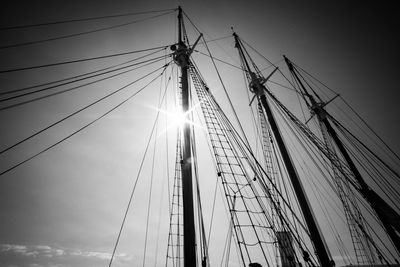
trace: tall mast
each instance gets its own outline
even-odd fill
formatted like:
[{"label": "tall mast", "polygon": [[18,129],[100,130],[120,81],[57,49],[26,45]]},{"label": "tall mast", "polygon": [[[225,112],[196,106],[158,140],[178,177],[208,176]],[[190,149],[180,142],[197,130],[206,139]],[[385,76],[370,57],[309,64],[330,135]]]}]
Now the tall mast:
[{"label": "tall mast", "polygon": [[325,126],[330,136],[331,136],[340,152],[347,163],[354,176],[361,188],[360,192],[369,203],[377,215],[397,250],[400,254],[400,238],[396,231],[400,232],[400,215],[373,190],[367,184],[356,166],[336,132],[328,120],[328,115],[324,108],[325,103],[317,103],[317,102],[312,95],[310,95],[296,71],[292,63],[288,58],[284,56],[285,61],[289,69],[301,87],[310,102],[310,109],[316,114],[318,118]]},{"label": "tall mast", "polygon": [[[245,67],[250,81],[250,88],[262,105],[265,111],[272,131],[276,140],[292,184],[306,222],[308,229],[310,232],[312,242],[321,266],[326,267],[332,266],[332,263],[329,257],[325,244],[310,206],[308,199],[305,194],[304,189],[285,144],[277,124],[267,100],[265,93],[266,88],[265,88],[264,84],[272,74],[266,79],[257,75],[253,72],[251,70],[243,50],[241,42],[237,34],[233,33],[235,40],[235,47],[238,49],[240,56],[244,62]],[[306,259],[308,257],[304,255]]]},{"label": "tall mast", "polygon": [[[190,126],[186,119],[183,125],[182,160],[182,184],[183,206],[183,217],[184,251],[184,267],[196,267],[196,239],[194,219],[193,196],[192,169],[191,140],[192,139]],[[188,83],[188,77],[189,59],[190,51],[182,39],[183,29],[182,10],[180,6],[178,8],[178,42],[174,56],[175,61],[179,65],[181,72],[182,105],[182,112],[187,117],[190,109],[190,105]]]}]

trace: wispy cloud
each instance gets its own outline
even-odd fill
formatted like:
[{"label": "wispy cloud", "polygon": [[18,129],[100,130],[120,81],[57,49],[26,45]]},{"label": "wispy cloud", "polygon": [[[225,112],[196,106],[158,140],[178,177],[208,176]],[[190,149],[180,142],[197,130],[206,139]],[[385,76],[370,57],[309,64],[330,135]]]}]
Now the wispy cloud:
[{"label": "wispy cloud", "polygon": [[11,253],[18,254],[23,256],[32,257],[36,257],[40,255],[43,256],[47,257],[60,256],[65,254],[65,251],[61,249],[57,249],[49,247],[50,246],[40,245],[32,245],[28,246],[24,245],[2,244],[0,246],[0,251],[2,254],[5,253]]},{"label": "wispy cloud", "polygon": [[[61,248],[51,247],[47,245],[29,245],[7,244],[0,244],[0,265],[4,266],[25,267],[58,267],[81,266],[86,266],[89,264],[100,264],[109,261],[111,258],[111,253],[100,251],[90,251],[77,248]],[[133,258],[125,253],[120,253],[115,255],[115,260],[120,262],[123,265],[132,262]]]},{"label": "wispy cloud", "polygon": [[[103,260],[110,260],[112,255],[111,253],[102,252],[90,251],[72,250],[67,254],[72,255],[84,257],[89,257],[97,258]],[[120,258],[131,259],[132,257],[125,253],[121,253],[113,255],[116,258]]]}]

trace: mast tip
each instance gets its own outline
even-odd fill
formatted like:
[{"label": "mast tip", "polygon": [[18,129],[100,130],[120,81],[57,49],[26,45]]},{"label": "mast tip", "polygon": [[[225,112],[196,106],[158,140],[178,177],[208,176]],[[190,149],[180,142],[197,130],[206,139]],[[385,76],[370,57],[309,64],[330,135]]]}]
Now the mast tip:
[{"label": "mast tip", "polygon": [[231,26],[232,34],[235,38],[237,35],[234,30],[233,27],[234,26]]}]

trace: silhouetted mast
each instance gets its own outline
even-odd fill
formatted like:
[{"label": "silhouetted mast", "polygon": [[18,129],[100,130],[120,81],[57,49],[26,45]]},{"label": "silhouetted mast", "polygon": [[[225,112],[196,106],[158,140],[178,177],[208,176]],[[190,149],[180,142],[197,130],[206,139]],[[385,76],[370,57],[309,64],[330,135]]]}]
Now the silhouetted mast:
[{"label": "silhouetted mast", "polygon": [[[250,90],[255,94],[252,101],[256,98],[260,101],[265,111],[271,128],[282,156],[286,168],[288,173],[303,214],[308,228],[310,232],[312,242],[316,251],[317,256],[321,266],[328,267],[332,265],[332,263],[330,259],[323,239],[305,193],[301,182],[282,137],[268,102],[264,93],[266,89],[264,84],[268,79],[277,69],[266,78],[261,77],[252,71],[247,60],[237,33],[233,33],[235,40],[235,47],[237,48],[246,68],[247,76],[250,81]],[[307,262],[307,254],[303,256]]]},{"label": "silhouetted mast", "polygon": [[318,103],[311,94],[310,95],[299,76],[292,63],[285,55],[284,58],[289,69],[301,87],[305,96],[310,100],[310,109],[316,114],[318,119],[325,125],[327,131],[334,141],[337,147],[346,161],[355,178],[359,184],[361,189],[359,191],[368,202],[375,212],[382,223],[390,238],[394,244],[398,252],[400,253],[400,238],[396,231],[400,232],[400,215],[373,190],[366,183],[353,161],[336,132],[328,120],[328,115],[324,108],[327,103]]},{"label": "silhouetted mast", "polygon": [[182,163],[181,167],[182,173],[182,186],[183,208],[183,222],[184,246],[183,250],[184,256],[184,267],[196,267],[196,236],[194,218],[192,170],[193,164],[191,146],[192,134],[188,121],[190,109],[190,105],[188,81],[189,57],[201,36],[196,41],[192,48],[187,47],[183,39],[183,34],[184,28],[182,16],[182,10],[180,6],[178,8],[178,44],[173,46],[174,54],[174,60],[180,68],[181,72],[182,106],[182,112],[185,116],[186,120],[183,125],[182,156]]}]

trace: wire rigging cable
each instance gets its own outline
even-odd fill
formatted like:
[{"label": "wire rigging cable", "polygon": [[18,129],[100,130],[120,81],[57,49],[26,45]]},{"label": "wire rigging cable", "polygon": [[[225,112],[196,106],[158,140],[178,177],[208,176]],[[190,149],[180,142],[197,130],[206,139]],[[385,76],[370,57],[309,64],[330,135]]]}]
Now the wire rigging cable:
[{"label": "wire rigging cable", "polygon": [[145,18],[127,22],[107,27],[100,28],[93,30],[76,33],[50,38],[39,40],[31,41],[20,43],[10,45],[0,46],[0,50],[3,49],[13,48],[18,47],[30,45],[47,42],[52,41],[80,36],[99,32],[113,29],[121,27],[126,26],[140,22],[159,17],[169,14],[170,14],[174,11],[171,11]]},{"label": "wire rigging cable", "polygon": [[[286,110],[282,109],[281,112],[285,113],[286,115],[285,117],[289,115],[289,116],[287,119],[287,123],[288,123],[292,120],[289,117],[290,117],[290,114],[288,114]],[[384,253],[388,253],[391,254],[390,250],[387,249],[385,245],[386,252]],[[297,138],[300,138],[298,137],[302,135],[300,134],[294,134]],[[370,214],[374,213],[372,211],[367,209],[367,210]],[[274,99],[275,103],[276,104],[280,105],[279,104],[276,99]],[[366,204],[364,202],[359,202],[364,205]],[[373,228],[369,228],[369,229],[373,231]],[[357,220],[360,218],[353,218]],[[297,131],[301,130],[302,129],[297,129]],[[281,108],[282,108],[282,106],[278,106]],[[300,144],[303,144],[301,141]],[[376,237],[379,239],[379,236]],[[371,240],[368,241],[372,242]],[[382,252],[377,251],[380,253]],[[374,218],[375,220],[377,219],[375,218]],[[385,244],[383,243],[382,243],[383,245]],[[378,248],[375,249],[378,250]],[[299,133],[301,133],[300,131]],[[307,149],[306,151],[308,151]],[[316,164],[315,166],[317,166]],[[358,200],[360,201],[360,199]]]},{"label": "wire rigging cable", "polygon": [[[125,211],[118,235],[113,250],[111,258],[110,257],[109,267],[111,266],[114,258],[117,247],[119,243],[120,237],[122,233],[123,228],[125,224],[126,219],[130,206],[132,202],[134,193],[136,189],[137,183],[139,179],[148,150],[152,139],[154,134],[156,137],[157,134],[155,134],[154,133],[156,129],[158,124],[160,111],[158,111],[155,121],[154,121],[152,129],[146,146],[145,151],[143,155],[135,182],[131,192],[127,206],[125,210]],[[162,71],[164,72],[166,68]],[[162,76],[163,72],[162,74],[159,76]],[[147,236],[146,239],[147,241]]]},{"label": "wire rigging cable", "polygon": [[198,50],[193,50],[196,52],[200,53],[200,54],[211,58],[215,60],[225,64],[233,67],[237,69],[244,70],[244,69],[231,63],[225,61],[217,58],[213,56],[202,52]]},{"label": "wire rigging cable", "polygon": [[[299,66],[296,64],[292,62],[296,68],[302,71],[302,74],[304,74],[314,80],[325,88],[329,90],[331,92],[340,97],[345,105],[354,113],[357,117],[371,132],[383,145],[397,160],[400,160],[400,156],[392,149],[390,147],[378,134],[361,116],[347,101],[334,90],[329,87],[324,83]],[[371,140],[372,138],[368,136]]]},{"label": "wire rigging cable", "polygon": [[[111,267],[115,254],[120,238],[126,219],[130,206],[132,202],[134,193],[136,189],[137,184],[140,177],[144,162],[153,136],[157,136],[157,133],[153,133],[156,131],[156,125],[157,127],[159,121],[160,109],[159,109],[150,134],[140,165],[136,179],[130,195],[129,199],[123,218],[117,238],[116,242],[114,246],[111,258],[110,257],[109,267]],[[169,63],[164,66],[164,70],[162,72],[159,77],[160,77],[164,74],[167,67],[168,67]],[[168,82],[165,87],[167,90],[170,79],[169,78]],[[163,98],[164,99],[166,92],[166,90],[165,90]],[[151,83],[155,80],[153,80],[149,83]],[[150,84],[146,85],[147,86]]]},{"label": "wire rigging cable", "polygon": [[[43,132],[64,121],[81,112],[113,95],[117,93],[126,88],[127,87],[122,87],[114,91],[84,107],[76,111],[56,122],[31,135],[16,143],[0,151],[0,155],[19,145],[38,135]],[[138,79],[133,82],[134,83],[139,81],[151,74],[155,72],[155,71],[152,72]],[[156,71],[159,70],[158,68]]]},{"label": "wire rigging cable", "polygon": [[146,157],[150,144],[152,138],[154,133],[154,131],[158,121],[158,114],[157,117],[154,123],[147,143],[141,162],[131,193],[129,199],[123,218],[118,234],[113,250],[110,260],[109,265],[107,266],[111,267],[113,260],[115,256],[116,249],[117,249],[122,232],[130,206],[132,202],[133,198],[136,188],[143,166]]},{"label": "wire rigging cable", "polygon": [[[162,217],[163,205],[163,199],[165,188],[165,182],[167,182],[167,187],[169,187],[169,167],[168,144],[168,131],[166,128],[165,132],[166,158],[165,156],[166,164],[166,176],[163,180],[162,178],[161,187],[161,192],[159,195],[161,196],[159,202],[159,206],[157,218],[161,218]],[[156,243],[156,247],[154,255],[155,266],[157,266],[158,258],[158,254],[160,241],[161,219],[158,219],[157,226]],[[165,90],[167,90],[169,82],[170,82],[172,75],[173,67],[171,67],[171,73],[168,78],[167,80],[166,76],[166,72],[163,78],[165,78],[164,86]],[[168,104],[168,98],[166,97],[164,102],[164,106],[165,110],[167,110]],[[163,86],[163,80],[161,77],[160,88],[160,94],[161,94]],[[167,118],[165,118],[165,123],[166,123],[165,127],[169,127],[168,126]],[[169,190],[167,193],[168,198],[167,199],[169,200]],[[168,200],[168,209],[170,208]],[[161,109],[161,104],[160,107]]]},{"label": "wire rigging cable", "polygon": [[[163,72],[159,75],[157,76],[144,86],[141,88],[124,100],[98,117],[94,120],[75,131],[57,142],[54,144],[44,149],[37,153],[5,170],[0,173],[0,176],[5,174],[14,169],[29,161],[47,151],[54,147],[73,136],[92,125],[93,124],[109,114],[127,102],[141,92],[162,75],[165,69],[170,63],[169,63],[164,66],[159,68],[153,72],[157,71],[163,68],[164,68]],[[123,87],[126,88],[134,83],[135,82],[132,82],[128,84]]]},{"label": "wire rigging cable", "polygon": [[28,24],[22,25],[6,26],[0,27],[0,31],[6,30],[23,29],[36,27],[54,25],[79,22],[98,20],[106,19],[110,18],[123,17],[129,16],[146,14],[163,12],[177,10],[175,9],[165,9],[161,10],[149,11],[133,12],[125,13],[110,15],[101,16],[84,18],[55,21],[39,23]]},{"label": "wire rigging cable", "polygon": [[130,69],[96,80],[70,88],[62,90],[57,92],[27,100],[0,108],[0,111],[12,108],[29,103],[46,98],[57,95],[77,89],[102,81],[124,74],[138,69],[149,65],[165,59],[165,56],[161,56],[153,59],[147,60],[137,63],[122,67],[112,70],[101,73],[96,74],[70,82],[66,82],[61,84],[40,89],[34,91],[11,97],[6,98],[0,100],[2,102],[29,95],[36,93],[42,92],[47,90],[56,88],[60,86],[67,85],[76,82],[95,77],[110,73],[132,67],[145,63],[148,63],[141,66],[131,69]]},{"label": "wire rigging cable", "polygon": [[[227,119],[224,119],[225,117],[214,100],[215,102],[210,94],[210,100],[215,106],[211,105],[214,107],[212,109],[216,111],[218,110],[218,113],[220,113],[221,118],[224,123],[221,122],[217,123],[210,121],[208,121],[212,123],[209,125],[215,125],[210,128],[214,129],[214,126],[223,124],[232,130],[228,130],[229,134],[235,132],[236,134],[231,138],[239,138],[240,140],[240,137],[233,128],[231,128],[230,123]],[[214,115],[211,115],[212,112],[208,111],[209,112],[202,112],[206,114],[205,118],[210,118],[208,119],[214,120]],[[244,245],[253,246],[254,244],[243,241],[239,238],[240,246]],[[241,194],[241,190],[242,191],[246,190],[247,186],[246,188],[239,185],[240,189],[237,191],[235,191],[236,193]],[[213,130],[209,131],[212,132],[218,136],[222,136],[222,134],[218,131]],[[252,212],[246,208],[245,208],[247,212],[254,214],[255,215],[250,215],[254,217],[257,212]],[[260,227],[257,221],[257,224],[254,224],[254,222],[250,224],[255,228],[256,227]],[[251,225],[243,225],[239,226],[238,224],[238,228],[240,232],[240,227],[247,227]],[[221,149],[224,149],[224,147],[220,145],[216,145],[213,147],[217,147]],[[239,210],[235,208],[234,209],[235,212],[244,212],[244,210]],[[204,83],[198,82],[194,84],[205,86]],[[265,244],[265,241],[261,241],[259,238],[258,244],[262,244],[261,243]],[[221,155],[219,155],[220,153],[215,153],[218,157],[222,156],[223,151],[221,151]],[[246,145],[243,140],[241,140],[242,146],[244,145],[246,148]],[[223,177],[226,172],[222,170],[221,174]],[[224,164],[225,161],[219,161],[218,160],[219,164]],[[246,196],[241,196],[245,199],[251,199]],[[247,183],[242,185],[250,185],[250,182],[245,182]],[[238,143],[239,139],[234,142],[238,144],[235,145],[239,145]],[[200,100],[201,106],[203,102],[205,103],[206,102]],[[207,106],[211,104],[211,103],[207,104],[203,104]],[[242,158],[251,158],[247,156]],[[229,171],[229,173],[234,174],[233,172]],[[193,80],[199,80],[199,78],[197,78]],[[257,216],[253,218],[257,220]],[[232,181],[227,183],[232,184]],[[216,136],[215,142],[218,138]],[[244,147],[240,148],[244,150]],[[253,156],[251,152],[249,153]],[[207,89],[206,91],[209,93]],[[217,132],[220,133],[218,135]],[[229,157],[230,159],[233,157]],[[236,165],[234,166],[238,166],[240,165]],[[258,194],[256,194],[257,198]],[[252,210],[252,207],[248,207],[251,208]],[[228,204],[230,203],[229,201]],[[232,217],[235,218],[237,217]]]},{"label": "wire rigging cable", "polygon": [[[60,62],[46,64],[17,68],[5,70],[0,70],[0,74],[2,73],[6,73],[20,71],[35,69],[63,65],[67,64],[76,63],[94,60],[102,59],[119,56],[132,54],[149,51],[159,49],[164,49],[170,46],[171,45],[168,45],[164,46],[159,46],[157,47],[138,50],[118,53],[99,56],[87,58],[78,59]],[[4,94],[5,93],[0,93],[0,94]]]},{"label": "wire rigging cable", "polygon": [[[0,93],[0,95],[3,95],[10,94],[37,88],[45,86],[48,86],[56,84],[58,84],[53,87],[57,87],[65,84],[61,84],[61,83],[86,76],[115,68],[138,60],[163,51],[165,49],[162,49],[155,51],[133,59],[116,64],[103,68],[73,76],[72,76],[58,80],[53,81],[44,83],[16,89],[5,91]],[[75,80],[70,83],[76,82],[78,80]]]},{"label": "wire rigging cable", "polygon": [[[153,188],[155,160],[157,149],[157,142],[158,138],[155,138],[158,136],[159,120],[159,115],[161,111],[162,99],[160,99],[158,107],[157,118],[156,116],[155,127],[155,133],[154,135],[155,137],[153,141],[153,150],[151,168],[150,180],[149,193],[147,207],[146,223],[145,232],[144,250],[143,255],[143,267],[145,267],[147,250],[148,236],[148,235],[150,216]],[[164,97],[165,95],[167,90],[167,86],[164,92]]]}]

